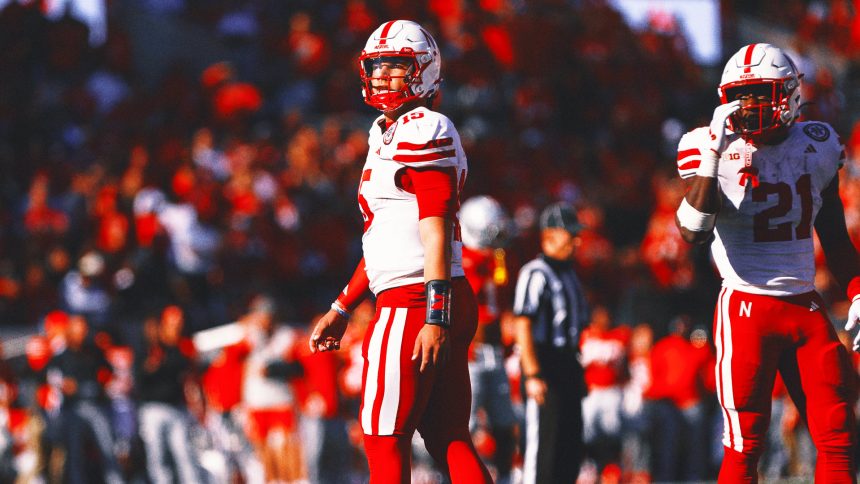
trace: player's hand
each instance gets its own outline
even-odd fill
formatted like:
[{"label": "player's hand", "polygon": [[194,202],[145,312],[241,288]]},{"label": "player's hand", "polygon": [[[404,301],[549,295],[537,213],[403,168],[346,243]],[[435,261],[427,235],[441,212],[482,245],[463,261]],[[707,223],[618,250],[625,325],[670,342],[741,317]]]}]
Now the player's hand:
[{"label": "player's hand", "polygon": [[340,349],[340,343],[348,324],[348,320],[334,310],[330,310],[318,320],[311,334],[309,341],[309,346],[311,353],[322,352]]},{"label": "player's hand", "polygon": [[438,325],[430,324],[424,324],[416,339],[412,355],[412,360],[415,361],[420,358],[421,362],[419,372],[423,373],[425,369],[431,365],[436,366],[440,366],[446,363],[448,359],[449,353],[448,329]]},{"label": "player's hand", "polygon": [[739,110],[741,106],[739,99],[728,103],[719,105],[714,111],[712,119],[709,128],[709,138],[708,147],[719,156],[727,148],[728,144],[726,129],[726,121],[732,114]]},{"label": "player's hand", "polygon": [[[847,322],[845,326],[845,330],[850,332],[860,326],[860,296],[855,297],[849,308]],[[853,350],[860,353],[860,332],[853,338]]]},{"label": "player's hand", "polygon": [[535,400],[538,405],[543,405],[545,401],[545,397],[547,390],[546,382],[541,378],[534,376],[526,378],[525,385],[525,389],[527,397]]}]

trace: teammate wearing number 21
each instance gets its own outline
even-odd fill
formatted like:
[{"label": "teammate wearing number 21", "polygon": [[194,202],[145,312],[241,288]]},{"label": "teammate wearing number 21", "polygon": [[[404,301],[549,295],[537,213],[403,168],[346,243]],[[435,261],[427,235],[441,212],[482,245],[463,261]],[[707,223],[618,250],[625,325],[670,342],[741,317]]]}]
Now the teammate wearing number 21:
[{"label": "teammate wearing number 21", "polygon": [[850,399],[852,380],[847,351],[839,343],[820,296],[815,291],[814,228],[826,256],[828,268],[846,291],[851,302],[846,329],[853,329],[860,321],[860,260],[848,236],[838,186],[838,174],[846,155],[835,131],[826,123],[799,120],[801,74],[783,50],[768,44],[751,44],[740,49],[727,63],[718,90],[721,100],[709,127],[694,129],[680,140],[677,167],[688,188],[675,219],[685,240],[700,243],[711,240],[712,255],[723,281],[715,312],[714,337],[717,351],[716,382],[724,423],[724,457],[719,476],[719,483],[757,482],[757,461],[762,452],[768,424],[775,373],[779,371],[798,409],[804,414],[818,452],[815,481],[833,483],[854,482],[854,416]]},{"label": "teammate wearing number 21", "polygon": [[362,350],[364,365],[360,418],[372,484],[410,482],[412,434],[418,429],[432,458],[449,473],[453,483],[487,483],[491,479],[476,452],[469,433],[470,393],[467,352],[477,326],[477,308],[474,294],[464,276],[457,216],[459,197],[467,172],[467,164],[458,133],[449,119],[432,109],[441,84],[441,59],[438,46],[427,31],[412,21],[397,20],[384,23],[372,33],[358,60],[365,102],[382,112],[369,129],[369,150],[358,187],[358,204],[364,220],[363,256],[348,285],[313,329],[309,343],[312,352],[338,349],[352,309],[370,292],[376,294],[376,313],[365,334]]}]

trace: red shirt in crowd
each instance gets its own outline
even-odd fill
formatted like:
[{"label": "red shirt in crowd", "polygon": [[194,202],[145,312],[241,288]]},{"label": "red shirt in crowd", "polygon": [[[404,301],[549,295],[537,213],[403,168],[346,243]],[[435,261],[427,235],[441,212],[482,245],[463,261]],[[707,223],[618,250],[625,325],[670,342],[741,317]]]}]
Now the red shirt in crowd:
[{"label": "red shirt in crowd", "polygon": [[224,412],[228,412],[241,402],[242,377],[244,369],[244,361],[250,350],[249,345],[244,341],[224,348],[222,352],[213,362],[202,377],[202,387],[208,403],[212,408]]},{"label": "red shirt in crowd", "polygon": [[627,379],[626,360],[626,350],[630,336],[630,330],[626,325],[607,330],[602,330],[591,327],[585,329],[581,335],[580,344],[583,365],[585,372],[585,381],[588,389],[614,387],[622,384]]},{"label": "red shirt in crowd", "polygon": [[[504,295],[501,290],[507,282],[507,271],[504,265],[504,260],[499,263],[493,250],[478,250],[462,246],[462,259],[463,269],[466,277],[476,295],[478,304],[478,324],[486,324],[497,323],[501,312],[500,303]],[[498,270],[504,274],[499,275]]]},{"label": "red shirt in crowd", "polygon": [[704,393],[714,391],[715,387],[714,365],[715,361],[714,355],[708,346],[696,347],[684,337],[677,335],[670,335],[655,343],[651,353],[651,386],[645,391],[645,398],[653,400],[662,399],[669,399],[681,409],[687,408],[701,401]]}]

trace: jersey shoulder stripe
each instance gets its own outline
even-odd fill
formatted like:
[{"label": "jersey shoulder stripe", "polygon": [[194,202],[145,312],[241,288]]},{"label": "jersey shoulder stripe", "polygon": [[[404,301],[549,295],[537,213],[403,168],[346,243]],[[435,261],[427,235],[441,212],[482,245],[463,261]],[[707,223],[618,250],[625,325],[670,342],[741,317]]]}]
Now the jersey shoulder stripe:
[{"label": "jersey shoulder stripe", "polygon": [[425,167],[436,166],[440,167],[457,166],[463,156],[458,134],[452,122],[446,116],[426,108],[421,107],[404,114],[398,121],[399,125],[394,136],[396,142],[392,160],[396,162],[407,164],[411,167]]},{"label": "jersey shoulder stripe", "polygon": [[453,145],[453,138],[448,137],[428,141],[425,143],[413,143],[405,141],[398,143],[397,148],[399,150],[424,150],[441,148]]},{"label": "jersey shoulder stripe", "polygon": [[456,156],[456,150],[447,150],[445,151],[437,151],[429,153],[417,154],[395,154],[392,160],[403,163],[411,163],[435,161],[442,160]]},{"label": "jersey shoulder stripe", "polygon": [[683,135],[679,141],[678,152],[676,162],[679,175],[683,178],[688,178],[694,176],[701,163],[702,157],[702,148],[707,140],[708,127],[699,127]]},{"label": "jersey shoulder stripe", "polygon": [[679,151],[677,159],[679,171],[693,170],[699,167],[701,160],[701,151],[697,148],[691,148],[683,151]]}]

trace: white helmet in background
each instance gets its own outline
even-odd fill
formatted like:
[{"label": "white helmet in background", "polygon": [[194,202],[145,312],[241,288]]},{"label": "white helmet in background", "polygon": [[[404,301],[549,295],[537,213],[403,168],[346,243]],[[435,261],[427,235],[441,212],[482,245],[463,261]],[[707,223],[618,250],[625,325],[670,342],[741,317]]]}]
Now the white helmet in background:
[{"label": "white helmet in background", "polygon": [[[437,44],[431,35],[417,23],[406,20],[395,20],[384,23],[371,34],[359,59],[359,65],[364,101],[371,106],[384,112],[395,110],[404,103],[414,99],[431,97],[439,91],[441,80],[441,57]],[[374,60],[386,57],[405,58],[411,66],[404,78],[404,86],[403,90],[373,94],[371,87]]]},{"label": "white helmet in background", "polygon": [[732,130],[743,135],[757,135],[773,129],[790,126],[798,118],[801,102],[799,90],[801,74],[792,60],[784,51],[770,44],[758,43],[748,45],[742,48],[730,58],[725,67],[718,89],[718,93],[723,104],[733,101],[738,94],[748,94],[768,96],[773,101],[744,106],[744,111],[758,110],[758,120],[753,116],[742,117],[740,110],[731,116],[729,120]]},{"label": "white helmet in background", "polygon": [[499,248],[506,244],[510,234],[511,222],[506,212],[496,200],[488,196],[476,196],[468,199],[461,206],[458,218],[460,222],[462,241],[465,246],[474,249]]}]

